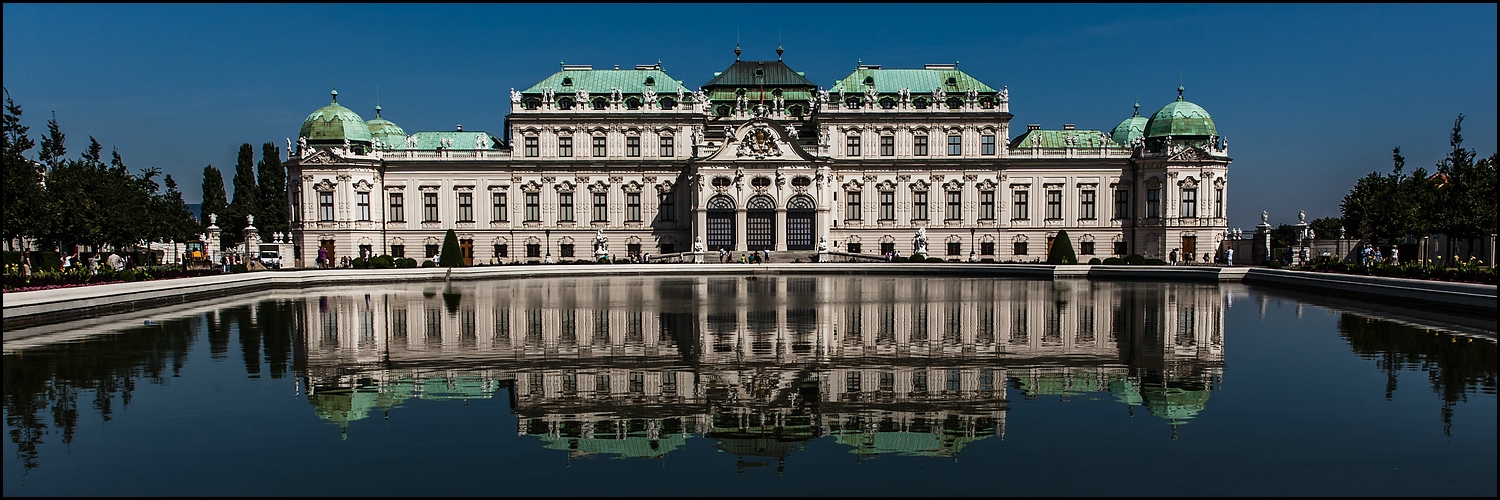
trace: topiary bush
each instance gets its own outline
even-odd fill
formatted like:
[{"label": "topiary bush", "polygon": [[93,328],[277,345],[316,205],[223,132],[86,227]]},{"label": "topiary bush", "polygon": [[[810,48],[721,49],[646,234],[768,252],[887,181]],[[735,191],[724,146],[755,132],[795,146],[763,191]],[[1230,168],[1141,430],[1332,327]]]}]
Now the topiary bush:
[{"label": "topiary bush", "polygon": [[1053,265],[1066,265],[1077,264],[1077,258],[1066,230],[1061,230],[1054,240],[1048,253],[1047,259],[1047,263]]},{"label": "topiary bush", "polygon": [[925,262],[932,263],[941,263],[946,262],[944,259],[936,257],[929,257],[925,259]]},{"label": "topiary bush", "polygon": [[438,264],[432,261],[428,260],[425,260],[421,263],[421,267],[426,268],[434,267],[438,267]]},{"label": "topiary bush", "polygon": [[1095,258],[1091,258],[1088,262],[1089,265],[1099,265],[1102,263],[1101,259],[1100,259],[1096,257]]},{"label": "topiary bush", "polygon": [[1165,261],[1161,259],[1152,258],[1150,259],[1145,259],[1143,263],[1145,265],[1166,265]]},{"label": "topiary bush", "polygon": [[1128,254],[1123,260],[1126,265],[1140,265],[1144,264],[1146,259],[1142,256],[1138,254]]},{"label": "topiary bush", "polygon": [[444,267],[457,267],[462,265],[463,258],[456,235],[453,229],[449,229],[446,233],[441,249],[437,265]]},{"label": "topiary bush", "polygon": [[351,260],[351,267],[357,269],[366,269],[370,268],[370,264],[369,260],[364,257],[359,257]]},{"label": "topiary bush", "polygon": [[1103,260],[1103,265],[1123,265],[1126,263],[1123,259],[1115,257],[1111,257]]},{"label": "topiary bush", "polygon": [[370,268],[379,269],[388,269],[394,267],[395,264],[391,256],[385,255],[380,255],[382,256],[377,256],[370,259],[369,264]]}]

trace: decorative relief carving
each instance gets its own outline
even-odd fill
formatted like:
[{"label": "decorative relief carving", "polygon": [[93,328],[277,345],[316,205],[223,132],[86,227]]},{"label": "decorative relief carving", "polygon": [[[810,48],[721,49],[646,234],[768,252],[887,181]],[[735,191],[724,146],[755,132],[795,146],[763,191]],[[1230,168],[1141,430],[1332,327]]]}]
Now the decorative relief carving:
[{"label": "decorative relief carving", "polygon": [[335,184],[327,178],[321,180],[313,186],[313,189],[317,191],[333,191],[335,188]]}]

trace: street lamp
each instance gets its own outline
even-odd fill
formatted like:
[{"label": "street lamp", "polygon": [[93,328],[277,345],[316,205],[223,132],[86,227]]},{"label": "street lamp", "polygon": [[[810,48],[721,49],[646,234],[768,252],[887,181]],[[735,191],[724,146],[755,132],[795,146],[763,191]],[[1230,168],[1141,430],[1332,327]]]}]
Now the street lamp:
[{"label": "street lamp", "polygon": [[976,262],[975,251],[974,245],[975,241],[976,228],[971,228],[971,243],[970,247],[971,249],[969,257],[969,262]]},{"label": "street lamp", "polygon": [[544,230],[546,238],[546,245],[547,245],[544,263],[551,263],[550,244],[550,229]]}]

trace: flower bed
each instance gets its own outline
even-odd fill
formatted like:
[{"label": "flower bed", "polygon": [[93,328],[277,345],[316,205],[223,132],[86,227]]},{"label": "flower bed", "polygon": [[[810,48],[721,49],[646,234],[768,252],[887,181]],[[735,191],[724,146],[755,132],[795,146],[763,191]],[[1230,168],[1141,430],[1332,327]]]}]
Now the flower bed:
[{"label": "flower bed", "polygon": [[113,283],[194,277],[220,274],[218,270],[188,271],[179,268],[161,267],[142,267],[115,272],[107,266],[101,266],[97,273],[81,267],[58,271],[35,271],[29,279],[22,276],[18,266],[12,264],[6,266],[3,278],[3,292],[8,293],[88,286]]},{"label": "flower bed", "polygon": [[1431,262],[1409,262],[1398,265],[1383,263],[1365,266],[1328,257],[1320,257],[1297,269],[1307,271],[1372,276],[1483,284],[1496,285],[1496,270],[1492,267],[1482,266],[1473,258],[1454,267],[1450,267]]}]

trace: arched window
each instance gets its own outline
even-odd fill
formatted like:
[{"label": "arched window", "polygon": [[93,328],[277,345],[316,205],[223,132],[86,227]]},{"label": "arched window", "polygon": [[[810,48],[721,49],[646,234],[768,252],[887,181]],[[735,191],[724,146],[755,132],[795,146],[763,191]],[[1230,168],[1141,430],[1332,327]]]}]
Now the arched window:
[{"label": "arched window", "polygon": [[929,105],[927,98],[923,97],[918,97],[913,100],[913,107],[917,109],[927,109]]},{"label": "arched window", "polygon": [[893,109],[895,104],[895,100],[891,97],[887,96],[883,97],[879,100],[880,107],[884,109]]},{"label": "arched window", "polygon": [[805,188],[811,185],[811,178],[804,176],[797,176],[792,179],[792,185],[795,187]]},{"label": "arched window", "polygon": [[846,99],[845,106],[849,109],[856,109],[860,107],[862,99],[858,97],[850,97]]},{"label": "arched window", "polygon": [[771,184],[771,178],[764,176],[758,176],[753,178],[751,183],[753,187],[762,188],[768,188]]},{"label": "arched window", "polygon": [[596,110],[600,110],[605,109],[608,103],[607,99],[603,97],[598,97],[592,100],[592,108]]},{"label": "arched window", "polygon": [[717,195],[711,198],[710,198],[705,207],[707,210],[734,210],[735,204],[733,200],[727,196],[723,195]]},{"label": "arched window", "polygon": [[712,186],[719,188],[727,188],[733,182],[730,178],[726,176],[719,176],[714,178],[711,182]]},{"label": "arched window", "polygon": [[558,109],[567,110],[572,109],[575,104],[573,98],[565,97],[558,100],[557,105]]},{"label": "arched window", "polygon": [[668,97],[662,97],[659,101],[660,106],[662,110],[667,110],[675,108],[676,102],[674,98]]},{"label": "arched window", "polygon": [[962,100],[957,97],[950,97],[946,102],[949,109],[959,109],[962,105]]},{"label": "arched window", "polygon": [[750,199],[747,203],[747,210],[775,210],[775,202],[770,196],[764,195],[759,195]]},{"label": "arched window", "polygon": [[[799,195],[789,199],[787,206],[788,210],[815,210],[816,206],[814,200],[809,196],[803,195]],[[805,177],[801,177],[802,179],[806,179]]]},{"label": "arched window", "polygon": [[793,105],[788,108],[788,113],[792,116],[799,117],[803,115],[803,107],[800,105]]},{"label": "arched window", "polygon": [[729,116],[731,109],[731,107],[727,105],[719,105],[715,110],[715,114],[718,116]]},{"label": "arched window", "polygon": [[625,100],[625,102],[627,109],[635,110],[641,108],[641,102],[639,98],[635,97],[630,97]]},{"label": "arched window", "polygon": [[540,106],[540,99],[533,97],[529,97],[523,100],[523,105],[525,109],[532,110],[537,110]]}]

